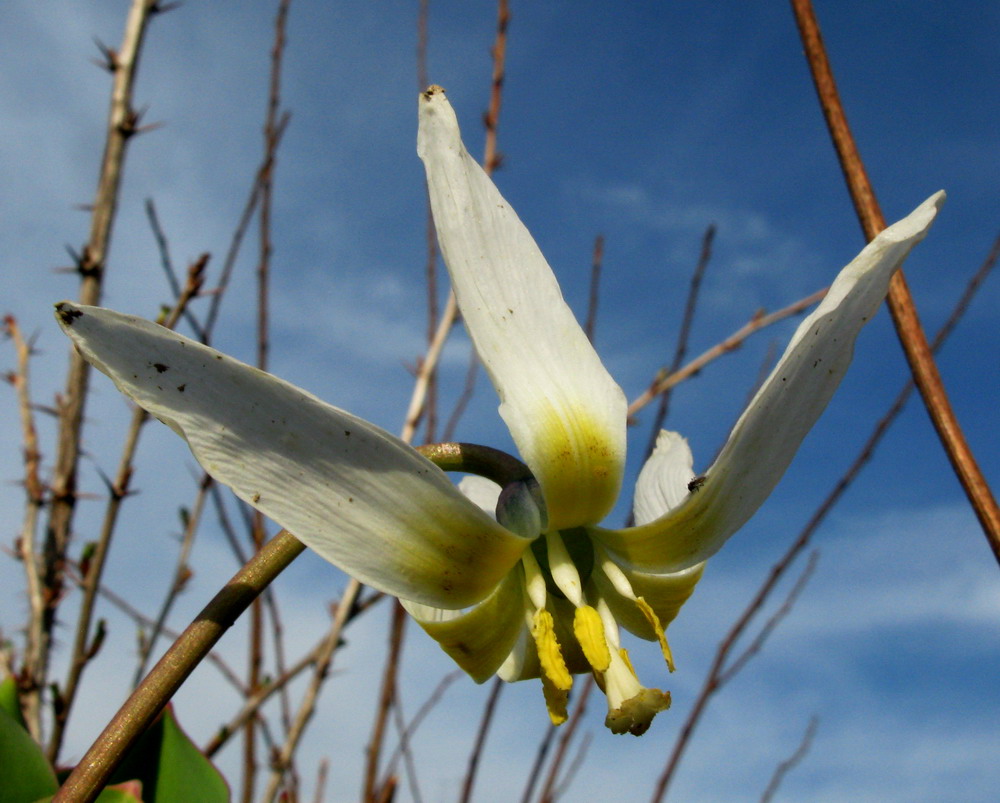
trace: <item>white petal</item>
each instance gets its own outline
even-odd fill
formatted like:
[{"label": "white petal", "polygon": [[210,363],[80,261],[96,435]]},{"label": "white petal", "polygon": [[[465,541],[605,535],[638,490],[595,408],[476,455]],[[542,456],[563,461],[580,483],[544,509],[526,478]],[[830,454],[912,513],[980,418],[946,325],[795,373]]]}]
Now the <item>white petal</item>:
[{"label": "white petal", "polygon": [[148,321],[93,307],[76,307],[65,302],[57,306],[57,318],[87,359],[113,379],[121,391],[184,437],[206,471],[324,557],[358,579],[391,594],[442,607],[460,608],[483,599],[518,560],[527,542],[503,529],[463,496],[442,471],[392,435],[285,382]]},{"label": "white petal", "polygon": [[494,518],[498,499],[502,489],[498,484],[487,478],[476,475],[466,475],[459,481],[458,488],[464,496],[489,515]]},{"label": "white petal", "polygon": [[495,673],[512,651],[519,634],[525,628],[524,621],[525,598],[523,574],[516,567],[486,599],[467,611],[445,610],[400,599],[401,604],[430,636],[435,639],[450,657],[478,683],[482,683]]},{"label": "white petal", "polygon": [[501,400],[500,411],[522,455],[544,489],[550,526],[559,529],[600,521],[616,501],[624,463],[626,403],[623,393],[608,373],[563,298],[553,274],[529,232],[462,144],[455,114],[439,86],[421,94],[418,152],[425,164],[431,203],[439,240],[467,329]]},{"label": "white petal", "polygon": [[634,517],[636,525],[646,524],[660,517],[679,504],[689,495],[688,483],[693,477],[693,457],[686,439],[675,432],[660,430],[654,450],[640,472],[635,486]]},{"label": "white petal", "polygon": [[880,233],[837,277],[823,301],[800,325],[780,361],[740,418],[714,465],[707,470],[705,484],[682,504],[651,524],[622,531],[594,531],[603,543],[618,554],[619,559],[647,572],[677,571],[707,559],[755,513],[783,475],[803,439],[823,411],[849,365],[857,332],[871,319],[886,294],[890,278],[916,243],[923,239],[945,197],[940,191],[902,220]]}]

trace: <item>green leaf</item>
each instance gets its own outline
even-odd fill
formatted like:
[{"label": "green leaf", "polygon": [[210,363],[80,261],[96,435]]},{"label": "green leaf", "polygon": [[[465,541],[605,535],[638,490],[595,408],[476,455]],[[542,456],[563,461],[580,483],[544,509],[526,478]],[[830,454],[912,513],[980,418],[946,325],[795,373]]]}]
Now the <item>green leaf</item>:
[{"label": "green leaf", "polygon": [[142,783],[144,803],[173,803],[178,800],[187,803],[229,803],[229,787],[219,772],[180,728],[174,716],[172,706],[168,706],[160,717],[141,738],[112,776],[111,783],[119,783],[138,778]]},{"label": "green leaf", "polygon": [[21,711],[20,705],[18,700],[17,687],[13,677],[8,676],[4,680],[0,681],[0,709],[5,711],[20,724],[23,729],[27,727]]},{"label": "green leaf", "polygon": [[0,803],[24,803],[54,794],[58,786],[55,775],[42,750],[27,731],[7,710],[5,705],[0,705]]}]

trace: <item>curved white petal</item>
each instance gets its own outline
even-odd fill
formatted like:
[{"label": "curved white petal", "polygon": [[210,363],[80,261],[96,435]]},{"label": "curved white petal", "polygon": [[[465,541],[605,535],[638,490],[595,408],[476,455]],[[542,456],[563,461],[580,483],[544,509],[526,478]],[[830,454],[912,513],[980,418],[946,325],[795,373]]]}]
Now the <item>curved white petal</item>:
[{"label": "curved white petal", "polygon": [[686,439],[675,432],[660,430],[654,450],[639,473],[634,493],[634,520],[637,525],[646,524],[660,517],[679,504],[689,495],[688,483],[693,477],[693,457]]},{"label": "curved white petal", "polygon": [[401,599],[400,603],[429,635],[436,640],[449,656],[479,684],[494,674],[513,650],[519,634],[525,628],[524,619],[525,599],[523,574],[516,566],[488,597],[467,611],[446,610]]},{"label": "curved white petal", "polygon": [[463,495],[495,520],[495,513],[499,497],[502,489],[498,484],[487,478],[477,475],[466,475],[459,481],[458,487]]},{"label": "curved white petal", "polygon": [[890,278],[916,243],[923,239],[945,197],[941,191],[923,203],[907,217],[880,233],[837,277],[823,301],[800,325],[778,364],[739,419],[716,462],[707,470],[704,485],[685,502],[659,519],[644,526],[620,531],[591,530],[625,562],[644,571],[659,572],[680,570],[707,559],[755,513],[783,475],[803,439],[823,411],[849,365],[856,335],[873,315],[886,294]]},{"label": "curved white petal", "polygon": [[519,560],[528,542],[503,529],[463,496],[442,471],[394,436],[283,381],[150,322],[104,309],[57,304],[57,318],[87,359],[113,379],[121,391],[184,437],[206,471],[328,560],[364,582],[392,594],[441,607],[460,608],[482,600]]},{"label": "curved white petal", "polygon": [[418,153],[425,163],[430,198],[439,241],[467,328],[501,401],[500,411],[522,455],[544,489],[550,528],[561,529],[600,521],[612,507],[620,489],[625,453],[626,401],[564,301],[555,277],[531,236],[489,178],[463,147],[455,114],[440,87],[432,87],[421,95]]}]

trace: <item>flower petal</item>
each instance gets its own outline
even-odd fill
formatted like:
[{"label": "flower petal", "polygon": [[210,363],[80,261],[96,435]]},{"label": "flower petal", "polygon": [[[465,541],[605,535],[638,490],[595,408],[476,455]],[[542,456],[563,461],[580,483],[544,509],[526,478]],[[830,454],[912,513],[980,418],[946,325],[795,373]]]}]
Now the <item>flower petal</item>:
[{"label": "flower petal", "polygon": [[397,438],[365,421],[322,402],[301,389],[150,322],[104,309],[57,304],[57,318],[87,359],[113,379],[121,391],[184,437],[206,471],[333,563],[365,583],[392,594],[439,607],[460,608],[482,600],[517,562],[529,542],[507,531],[467,500],[439,469]]},{"label": "flower petal", "polygon": [[907,217],[880,233],[837,277],[823,301],[799,326],[779,363],[739,419],[716,462],[706,472],[704,485],[677,508],[645,526],[619,531],[606,531],[592,528],[592,532],[623,561],[646,572],[668,572],[687,568],[708,558],[755,513],[783,475],[803,439],[823,411],[850,363],[855,339],[862,326],[873,316],[887,291],[890,278],[916,243],[923,239],[945,197],[941,191],[930,198]]},{"label": "flower petal", "polygon": [[682,502],[689,495],[688,484],[693,476],[693,457],[687,441],[676,432],[660,430],[654,450],[639,473],[634,493],[634,518],[637,525],[646,524],[660,517]]},{"label": "flower petal", "polygon": [[431,87],[421,95],[418,152],[425,164],[430,198],[439,241],[467,328],[501,401],[500,411],[522,455],[544,489],[550,528],[561,529],[600,521],[612,507],[620,489],[625,453],[626,398],[608,373],[563,298],[555,277],[528,231],[462,143],[456,116],[440,87]]},{"label": "flower petal", "polygon": [[478,683],[482,683],[494,674],[512,651],[525,623],[524,617],[525,601],[523,573],[515,567],[487,598],[467,611],[445,610],[400,599],[401,604],[427,633],[435,639],[449,656]]}]

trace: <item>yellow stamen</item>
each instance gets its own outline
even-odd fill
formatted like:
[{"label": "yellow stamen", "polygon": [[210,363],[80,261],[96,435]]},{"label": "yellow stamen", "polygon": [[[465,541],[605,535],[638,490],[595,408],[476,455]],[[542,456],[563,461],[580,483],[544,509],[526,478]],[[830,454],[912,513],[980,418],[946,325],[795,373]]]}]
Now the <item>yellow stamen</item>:
[{"label": "yellow stamen", "polygon": [[547,710],[551,721],[554,726],[560,725],[566,721],[567,717],[568,690],[557,688],[544,673],[541,677],[544,698],[546,703]]},{"label": "yellow stamen", "polygon": [[675,671],[675,666],[671,650],[667,641],[664,631],[656,614],[643,597],[639,596],[635,600],[638,607],[655,633],[668,668],[670,672]]},{"label": "yellow stamen", "polygon": [[597,610],[590,606],[582,606],[575,610],[573,625],[574,634],[589,664],[600,673],[607,670],[611,660],[602,620]]},{"label": "yellow stamen", "polygon": [[620,655],[629,671],[630,671],[633,677],[637,679],[637,674],[630,660],[627,650],[623,647],[618,649],[618,654]]},{"label": "yellow stamen", "polygon": [[532,630],[532,636],[535,642],[542,671],[543,680],[548,680],[556,689],[567,692],[572,687],[572,678],[567,668],[554,631],[554,621],[551,613],[547,610],[542,609],[535,612]]}]

